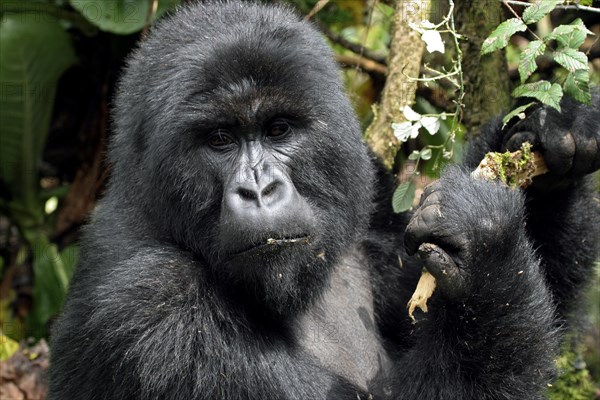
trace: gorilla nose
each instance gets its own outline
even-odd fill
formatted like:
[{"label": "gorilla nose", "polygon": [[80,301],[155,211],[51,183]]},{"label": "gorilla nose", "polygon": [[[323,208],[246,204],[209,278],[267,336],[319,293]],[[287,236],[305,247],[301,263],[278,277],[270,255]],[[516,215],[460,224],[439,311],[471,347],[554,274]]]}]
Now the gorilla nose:
[{"label": "gorilla nose", "polygon": [[233,205],[236,204],[242,207],[274,207],[290,198],[291,192],[290,187],[280,180],[276,180],[267,183],[259,184],[249,184],[241,185],[233,190],[230,196],[229,202]]},{"label": "gorilla nose", "polygon": [[292,238],[309,236],[314,229],[315,220],[311,209],[306,201],[296,189],[291,180],[285,178],[281,172],[277,171],[271,175],[260,177],[256,180],[241,182],[230,182],[225,191],[222,204],[220,229],[219,236],[222,247],[227,249],[229,253],[236,253],[260,244],[264,245],[269,238]]}]

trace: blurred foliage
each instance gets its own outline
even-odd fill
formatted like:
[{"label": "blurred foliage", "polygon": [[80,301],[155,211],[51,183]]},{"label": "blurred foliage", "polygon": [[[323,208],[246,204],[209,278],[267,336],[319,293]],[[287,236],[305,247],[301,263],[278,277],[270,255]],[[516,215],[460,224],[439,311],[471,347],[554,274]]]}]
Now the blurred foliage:
[{"label": "blurred foliage", "polygon": [[548,396],[550,400],[589,400],[595,398],[596,388],[590,378],[589,372],[586,368],[586,364],[583,360],[581,354],[581,346],[578,340],[568,336],[563,345],[561,355],[556,362],[559,374],[559,376],[548,390]]},{"label": "blurred foliage", "polygon": [[[54,245],[50,245],[47,232],[51,228],[50,219],[44,212],[45,199],[51,196],[40,187],[37,173],[50,123],[58,80],[67,68],[75,62],[75,55],[68,35],[57,20],[50,16],[41,20],[34,12],[3,15],[0,27],[0,81],[3,91],[0,101],[0,155],[3,161],[0,170],[0,179],[10,195],[0,201],[1,209],[16,226],[28,245],[32,256],[31,261],[36,279],[33,289],[33,305],[28,321],[32,333],[36,336],[44,336],[44,324],[59,311],[67,289],[69,276],[75,261],[61,256]],[[7,311],[3,310],[2,315],[4,322]]]},{"label": "blurred foliage", "polygon": [[[156,10],[151,10],[151,3],[145,0],[71,1],[38,1],[18,2],[1,0],[0,5],[0,87],[1,91],[0,102],[0,212],[3,217],[2,237],[3,250],[0,254],[2,285],[0,292],[0,333],[17,340],[31,336],[38,338],[46,336],[48,324],[61,308],[78,255],[78,248],[73,243],[54,244],[56,209],[70,190],[70,181],[63,181],[58,184],[44,184],[41,172],[50,127],[57,114],[55,108],[57,88],[65,72],[83,60],[79,59],[76,48],[83,37],[98,36],[104,31],[114,34],[126,34],[139,31],[179,2],[163,0],[159,1]],[[17,301],[24,292],[16,293],[17,281],[15,273],[21,266],[29,270],[28,277],[32,283],[24,290],[30,301],[29,307],[18,309]]]}]

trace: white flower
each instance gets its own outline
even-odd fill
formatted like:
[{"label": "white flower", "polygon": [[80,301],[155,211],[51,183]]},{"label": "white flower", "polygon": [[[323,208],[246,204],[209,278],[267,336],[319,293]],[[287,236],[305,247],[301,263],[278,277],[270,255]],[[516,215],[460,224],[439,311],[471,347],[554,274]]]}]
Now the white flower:
[{"label": "white flower", "polygon": [[444,54],[445,50],[445,47],[439,32],[435,30],[427,30],[422,33],[421,38],[425,42],[427,50],[430,53],[437,51]]},{"label": "white flower", "polygon": [[411,107],[407,106],[405,106],[402,110],[404,117],[409,121],[414,121],[412,122],[418,121],[421,119],[421,115],[413,110],[412,109]]},{"label": "white flower", "polygon": [[402,142],[406,142],[409,138],[413,139],[417,137],[421,127],[423,127],[432,135],[436,134],[440,127],[440,120],[438,116],[423,116],[414,111],[411,107],[405,106],[402,110],[403,115],[408,121],[397,123],[392,123],[391,126],[397,139]]},{"label": "white flower", "polygon": [[438,131],[440,127],[440,121],[438,117],[432,116],[425,116],[421,118],[420,122],[425,129],[432,135],[436,134]]},{"label": "white flower", "polygon": [[392,129],[394,130],[394,134],[397,139],[402,142],[406,142],[410,138],[417,138],[421,124],[417,123],[413,125],[411,121],[406,121],[399,123],[392,123]]}]

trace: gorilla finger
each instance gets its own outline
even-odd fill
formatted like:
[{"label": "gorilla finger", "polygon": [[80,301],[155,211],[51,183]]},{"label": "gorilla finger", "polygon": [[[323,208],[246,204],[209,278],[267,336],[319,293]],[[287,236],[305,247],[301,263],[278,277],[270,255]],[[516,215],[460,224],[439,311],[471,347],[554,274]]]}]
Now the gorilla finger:
[{"label": "gorilla finger", "polygon": [[437,284],[445,295],[450,298],[458,298],[464,295],[467,290],[467,284],[468,272],[460,268],[450,255],[444,251],[441,247],[431,243],[424,243],[419,246],[418,251],[419,257],[423,262],[424,266],[436,279]]},{"label": "gorilla finger", "polygon": [[[522,119],[516,120],[510,129],[506,139],[510,139],[514,135],[520,132],[535,132],[539,131],[541,126],[545,123],[547,112],[543,107],[536,107],[529,108],[526,113],[526,118]],[[509,126],[512,124],[509,122]]]},{"label": "gorilla finger", "polygon": [[405,248],[408,254],[412,255],[416,253],[420,244],[429,240],[432,240],[435,234],[434,229],[441,215],[441,207],[438,203],[419,208],[412,218],[407,227],[404,239]]},{"label": "gorilla finger", "polygon": [[572,134],[566,130],[562,132],[550,132],[543,135],[541,139],[543,151],[544,159],[549,170],[553,173],[560,176],[568,173],[572,167],[576,149],[575,141]]},{"label": "gorilla finger", "polygon": [[440,191],[436,191],[426,196],[422,196],[419,206],[422,210],[423,209],[436,204],[440,204],[442,199],[442,195]]},{"label": "gorilla finger", "polygon": [[594,171],[599,152],[597,139],[593,137],[579,137],[576,146],[576,151],[571,172],[575,176],[581,176]]},{"label": "gorilla finger", "polygon": [[528,131],[522,131],[516,133],[509,138],[503,147],[503,149],[512,152],[520,149],[523,143],[528,142],[534,146],[538,144],[537,137],[535,133]]},{"label": "gorilla finger", "polygon": [[434,193],[440,193],[438,192],[441,187],[440,181],[436,181],[432,183],[427,185],[424,189],[419,202],[419,206],[423,205],[425,201],[428,197]]}]

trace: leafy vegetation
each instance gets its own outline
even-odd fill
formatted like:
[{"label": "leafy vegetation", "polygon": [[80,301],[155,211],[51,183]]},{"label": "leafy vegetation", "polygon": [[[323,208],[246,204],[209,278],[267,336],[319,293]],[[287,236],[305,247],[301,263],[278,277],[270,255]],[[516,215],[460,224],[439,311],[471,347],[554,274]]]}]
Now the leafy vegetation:
[{"label": "leafy vegetation", "polygon": [[[581,19],[577,18],[569,24],[559,25],[551,32],[545,35],[539,36],[534,32],[529,30],[537,40],[530,41],[526,48],[521,53],[518,69],[520,77],[521,85],[517,86],[512,93],[514,97],[531,97],[560,111],[559,103],[564,93],[585,104],[591,104],[591,97],[589,87],[589,75],[588,58],[586,54],[579,50],[584,43],[587,36],[593,34],[585,25]],[[480,54],[484,55],[506,47],[511,37],[518,32],[522,32],[528,29],[528,25],[539,22],[564,1],[558,0],[539,0],[524,9],[522,16],[518,16],[506,1],[505,5],[517,16],[504,22],[487,37]],[[525,83],[539,67],[535,59],[547,53],[561,66],[569,72],[562,85],[544,80],[529,83]],[[504,118],[504,123],[517,114],[511,113]]]},{"label": "leafy vegetation", "polygon": [[28,337],[42,338],[46,336],[49,322],[59,312],[68,289],[68,284],[78,257],[77,247],[73,242],[60,246],[53,242],[57,208],[69,191],[71,182],[45,186],[40,179],[47,138],[53,119],[57,88],[64,73],[80,61],[75,50],[77,37],[101,34],[98,30],[121,34],[137,32],[178,2],[170,1],[159,1],[157,10],[151,12],[148,1],[109,1],[104,2],[90,1],[54,2],[1,2],[0,43],[0,83],[2,90],[0,101],[0,181],[1,185],[0,212],[9,226],[4,241],[6,245],[14,244],[10,252],[2,252],[1,270],[4,285],[14,284],[14,274],[21,268],[30,268],[33,282],[28,290],[31,302],[25,310],[17,311],[15,305],[20,294],[13,290],[5,290],[0,293],[0,334],[3,339],[3,357],[13,349],[7,337],[19,340]]}]

